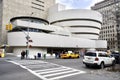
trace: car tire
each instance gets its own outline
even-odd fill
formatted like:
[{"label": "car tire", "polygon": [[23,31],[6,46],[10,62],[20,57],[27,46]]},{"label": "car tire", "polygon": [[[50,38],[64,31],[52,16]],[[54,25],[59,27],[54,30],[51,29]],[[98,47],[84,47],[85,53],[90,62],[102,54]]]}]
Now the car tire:
[{"label": "car tire", "polygon": [[85,65],[88,69],[90,66],[86,64]]},{"label": "car tire", "polygon": [[104,69],[105,66],[103,61],[100,65],[100,68],[103,69]]},{"label": "car tire", "polygon": [[69,56],[69,60],[70,59],[73,57]]},{"label": "car tire", "polygon": [[79,58],[79,56],[76,57]]}]

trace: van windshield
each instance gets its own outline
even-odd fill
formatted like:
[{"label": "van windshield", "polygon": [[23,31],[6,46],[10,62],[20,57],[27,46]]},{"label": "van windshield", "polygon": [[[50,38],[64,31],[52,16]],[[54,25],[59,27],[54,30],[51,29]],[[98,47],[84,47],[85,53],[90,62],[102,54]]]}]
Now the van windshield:
[{"label": "van windshield", "polygon": [[92,52],[89,52],[85,53],[85,56],[96,56],[96,53]]}]

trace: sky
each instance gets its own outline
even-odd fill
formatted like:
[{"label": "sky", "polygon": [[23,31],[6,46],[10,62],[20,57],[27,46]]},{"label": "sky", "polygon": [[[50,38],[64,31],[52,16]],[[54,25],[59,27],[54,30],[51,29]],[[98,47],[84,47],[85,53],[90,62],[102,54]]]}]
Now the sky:
[{"label": "sky", "polygon": [[90,9],[90,7],[94,5],[94,4],[98,2],[102,1],[104,0],[56,0],[56,3],[60,3],[66,5],[66,9]]}]

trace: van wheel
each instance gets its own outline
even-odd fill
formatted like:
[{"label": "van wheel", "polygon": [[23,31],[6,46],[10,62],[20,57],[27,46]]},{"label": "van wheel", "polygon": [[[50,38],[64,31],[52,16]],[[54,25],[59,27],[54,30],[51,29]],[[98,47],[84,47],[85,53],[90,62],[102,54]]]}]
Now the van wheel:
[{"label": "van wheel", "polygon": [[104,66],[105,68],[103,61],[100,65],[100,68],[103,69],[104,69]]}]

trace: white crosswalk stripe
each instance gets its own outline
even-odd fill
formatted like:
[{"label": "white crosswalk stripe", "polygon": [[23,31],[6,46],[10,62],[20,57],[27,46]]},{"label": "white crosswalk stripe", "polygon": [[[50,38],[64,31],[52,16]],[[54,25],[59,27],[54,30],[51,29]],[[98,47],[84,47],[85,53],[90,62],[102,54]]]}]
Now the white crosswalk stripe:
[{"label": "white crosswalk stripe", "polygon": [[16,64],[19,64],[21,67],[26,69],[35,75],[43,79],[44,80],[53,80],[60,79],[66,77],[75,75],[80,74],[87,73],[84,71],[75,69],[68,67],[63,66],[52,63],[46,62],[39,60],[16,60],[13,62],[14,61],[10,61]]},{"label": "white crosswalk stripe", "polygon": [[41,70],[36,70],[34,71],[38,73],[41,72],[48,71],[60,69],[65,67],[59,67],[57,68],[53,68]]},{"label": "white crosswalk stripe", "polygon": [[83,74],[85,72],[77,72],[79,73],[75,73],[64,75],[60,76],[51,78],[49,78],[49,80],[53,80],[60,79],[66,77],[73,76],[71,75]]},{"label": "white crosswalk stripe", "polygon": [[46,75],[43,76],[46,77],[50,76],[59,75],[64,73],[68,73],[76,71],[77,70],[70,70],[72,71],[67,71],[58,73]]},{"label": "white crosswalk stripe", "polygon": [[62,69],[56,70],[49,71],[43,72],[38,73],[40,74],[44,75],[43,74],[51,73],[55,72],[53,73],[58,72],[67,70],[71,70],[68,68],[62,68],[64,69],[60,68]]}]

